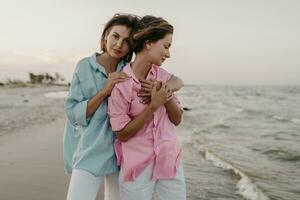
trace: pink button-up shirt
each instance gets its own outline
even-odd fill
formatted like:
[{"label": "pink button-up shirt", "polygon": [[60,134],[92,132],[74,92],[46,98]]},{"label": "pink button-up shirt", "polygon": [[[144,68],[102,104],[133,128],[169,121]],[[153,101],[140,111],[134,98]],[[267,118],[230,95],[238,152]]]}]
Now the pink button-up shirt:
[{"label": "pink button-up shirt", "polygon": [[[127,142],[122,142],[117,139],[115,143],[115,149],[118,160],[118,164],[121,165],[124,181],[134,181],[149,164],[153,162],[153,170],[152,179],[169,179],[175,177],[181,154],[181,149],[175,134],[175,126],[169,119],[165,107],[161,105],[154,113],[151,119],[131,138]],[[108,112],[110,119],[111,126],[113,131],[120,131],[132,120],[140,114],[148,105],[140,103],[140,99],[137,95],[141,88],[141,84],[132,71],[130,64],[129,64],[124,67],[123,71],[129,75],[130,79],[124,82],[117,84],[114,88],[109,99],[108,106]],[[159,67],[153,65],[150,70],[147,76],[146,80],[156,80],[166,82],[172,77],[167,71]],[[181,108],[180,103],[175,95],[173,98],[179,107]]]}]

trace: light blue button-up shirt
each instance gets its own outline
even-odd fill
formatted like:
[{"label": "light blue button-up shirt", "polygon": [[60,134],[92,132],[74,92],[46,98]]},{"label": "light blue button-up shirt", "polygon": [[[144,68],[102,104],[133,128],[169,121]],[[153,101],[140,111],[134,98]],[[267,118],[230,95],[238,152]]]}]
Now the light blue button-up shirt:
[{"label": "light blue button-up shirt", "polygon": [[[65,169],[68,174],[72,173],[72,169],[82,169],[87,171],[96,176],[103,176],[118,171],[117,163],[113,145],[115,137],[112,131],[107,114],[107,97],[102,103],[91,117],[86,118],[87,101],[93,96],[102,88],[107,80],[107,76],[105,68],[96,62],[96,58],[97,52],[90,57],[80,60],[76,67],[68,96],[65,102],[65,110],[67,118],[64,133],[64,153]],[[117,71],[121,71],[126,63],[122,60],[117,67]]]}]

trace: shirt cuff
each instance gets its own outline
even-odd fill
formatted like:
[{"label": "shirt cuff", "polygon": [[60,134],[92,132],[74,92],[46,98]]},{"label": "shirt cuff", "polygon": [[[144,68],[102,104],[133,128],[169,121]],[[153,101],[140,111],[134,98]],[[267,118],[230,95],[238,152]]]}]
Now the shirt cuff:
[{"label": "shirt cuff", "polygon": [[131,120],[129,116],[125,115],[123,116],[119,116],[116,118],[112,118],[111,116],[110,121],[112,128],[113,131],[119,131],[123,129]]}]

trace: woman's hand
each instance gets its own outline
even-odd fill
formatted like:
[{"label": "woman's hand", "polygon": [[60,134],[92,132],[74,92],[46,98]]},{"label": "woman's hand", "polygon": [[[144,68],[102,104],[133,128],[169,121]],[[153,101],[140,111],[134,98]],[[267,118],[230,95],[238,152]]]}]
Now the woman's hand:
[{"label": "woman's hand", "polygon": [[168,102],[168,101],[172,99],[173,95],[173,94],[170,88],[164,83],[162,83],[161,88],[158,90],[156,90],[157,84],[158,83],[154,83],[151,93],[151,99],[150,106],[151,106],[156,109],[161,106]]},{"label": "woman's hand", "polygon": [[108,78],[104,86],[103,85],[103,90],[106,95],[108,96],[110,95],[112,90],[115,85],[116,84],[120,82],[122,82],[128,80],[128,78],[129,78],[127,74],[123,72],[113,72],[108,74]]},{"label": "woman's hand", "polygon": [[155,83],[156,83],[156,90],[159,90],[161,88],[162,84],[162,82],[161,81],[157,81],[141,79],[140,81],[141,85],[141,89],[138,95],[141,99],[141,103],[146,104],[148,104],[151,100],[151,93]]}]

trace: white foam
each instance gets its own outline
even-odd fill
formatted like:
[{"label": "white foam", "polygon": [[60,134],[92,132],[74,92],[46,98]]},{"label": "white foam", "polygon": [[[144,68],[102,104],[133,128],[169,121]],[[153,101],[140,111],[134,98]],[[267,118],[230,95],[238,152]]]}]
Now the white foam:
[{"label": "white foam", "polygon": [[233,107],[225,104],[221,102],[218,103],[218,108],[228,110],[239,113],[246,111],[242,108],[238,107]]},{"label": "white foam", "polygon": [[300,124],[300,119],[296,118],[292,118],[291,121],[292,122],[296,124]]},{"label": "white foam", "polygon": [[242,195],[245,199],[250,200],[269,200],[269,198],[258,188],[256,184],[252,182],[248,176],[244,173],[229,163],[225,161],[224,161],[212,153],[207,150],[205,152],[204,150],[205,159],[210,161],[216,166],[222,168],[226,170],[232,170],[236,175],[240,177],[240,179],[237,184],[236,186],[238,190],[238,193]]},{"label": "white foam", "polygon": [[285,120],[282,116],[274,115],[273,114],[272,118],[277,120],[281,121]]},{"label": "white foam", "polygon": [[230,107],[221,102],[218,103],[218,108],[221,109],[229,109]]},{"label": "white foam", "polygon": [[45,93],[44,96],[48,98],[63,99],[67,97],[68,93],[67,91],[60,91],[58,92],[53,92]]},{"label": "white foam", "polygon": [[240,108],[232,108],[234,112],[236,112],[240,113],[244,111],[244,109]]}]

